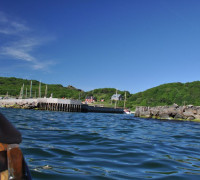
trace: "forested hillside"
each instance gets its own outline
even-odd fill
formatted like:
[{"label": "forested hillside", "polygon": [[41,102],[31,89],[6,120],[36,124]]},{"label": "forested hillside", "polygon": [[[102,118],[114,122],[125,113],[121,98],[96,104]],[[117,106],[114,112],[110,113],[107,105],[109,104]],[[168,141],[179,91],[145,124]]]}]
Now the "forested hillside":
[{"label": "forested hillside", "polygon": [[[188,83],[173,83],[165,84],[149,89],[145,91],[134,94],[130,94],[130,92],[126,91],[127,99],[126,103],[126,107],[133,109],[137,106],[152,106],[167,105],[171,105],[174,103],[179,104],[177,105],[192,104],[198,106],[200,105],[200,81],[196,81]],[[72,86],[64,87],[59,84],[48,84],[48,92],[47,97],[50,97],[51,93],[53,93],[53,97],[60,98],[64,97],[74,99],[79,99],[84,100],[86,96],[96,96],[97,100],[104,99],[106,104],[110,104],[111,102],[110,100],[112,95],[116,93],[116,88],[105,88],[95,89],[91,91],[85,92]],[[24,83],[24,94],[26,94],[26,87],[27,89],[27,95],[29,98],[30,86],[30,80],[21,79],[12,77],[10,78],[0,77],[0,95],[6,95],[7,91],[10,96],[18,97],[22,86]],[[32,80],[32,97],[38,97],[39,81]],[[41,96],[44,97],[46,84],[41,83]],[[118,107],[123,107],[125,101],[118,102]],[[126,92],[118,90],[118,94],[122,94],[123,98]]]},{"label": "forested hillside", "polygon": [[[0,77],[0,95],[6,95],[7,93],[7,91],[10,96],[14,96],[18,97],[20,93],[21,88],[23,85],[24,83],[24,95],[26,95],[26,87],[27,89],[27,96],[30,97],[30,85],[31,81],[29,80],[11,77],[11,78]],[[50,97],[51,93],[53,93],[53,97],[61,98],[63,97],[75,99],[78,99],[80,92],[82,91],[75,88],[72,88],[72,86],[66,87],[61,86],[63,85],[57,84],[48,84],[47,98],[48,97]],[[33,80],[32,81],[32,97],[38,97],[39,91],[39,81]],[[45,94],[46,84],[42,83],[41,84],[41,97],[44,97]]]},{"label": "forested hillside", "polygon": [[191,104],[199,106],[200,104],[200,81],[193,81],[195,82],[185,83],[173,83],[165,84],[146,90],[146,91],[134,94],[129,98],[129,102],[134,106],[135,105],[148,106],[169,105],[170,105],[174,103],[179,104],[177,105]]}]

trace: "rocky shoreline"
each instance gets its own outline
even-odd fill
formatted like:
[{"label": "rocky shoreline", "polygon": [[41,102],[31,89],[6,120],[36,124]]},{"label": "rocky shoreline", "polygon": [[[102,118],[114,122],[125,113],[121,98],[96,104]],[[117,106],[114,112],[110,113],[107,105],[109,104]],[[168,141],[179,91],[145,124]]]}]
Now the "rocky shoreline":
[{"label": "rocky shoreline", "polygon": [[179,106],[176,104],[175,104],[171,106],[155,106],[157,107],[140,106],[136,107],[135,113],[135,117],[151,118],[158,119],[168,119],[181,120],[200,121],[200,106],[186,105],[188,106]]}]

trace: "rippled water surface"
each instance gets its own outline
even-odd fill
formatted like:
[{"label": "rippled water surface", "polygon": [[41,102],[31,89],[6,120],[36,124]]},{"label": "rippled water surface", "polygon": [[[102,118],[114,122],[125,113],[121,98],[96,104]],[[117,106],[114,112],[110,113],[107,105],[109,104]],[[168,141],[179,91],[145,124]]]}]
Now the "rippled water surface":
[{"label": "rippled water surface", "polygon": [[4,114],[21,132],[23,136],[23,140],[21,147],[31,172],[33,179],[182,179],[200,179],[200,123],[181,121],[170,121],[136,118],[132,115],[107,114],[89,113],[73,113],[12,109],[7,109],[1,108],[0,112]]}]

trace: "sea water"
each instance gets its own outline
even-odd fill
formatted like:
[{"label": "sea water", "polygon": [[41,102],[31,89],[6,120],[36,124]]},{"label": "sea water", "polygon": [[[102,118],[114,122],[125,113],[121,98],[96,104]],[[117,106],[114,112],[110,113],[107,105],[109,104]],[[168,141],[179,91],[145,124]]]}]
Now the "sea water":
[{"label": "sea water", "polygon": [[161,179],[200,179],[200,123],[183,121],[165,120],[158,120],[137,118],[132,115],[118,114],[84,113],[71,113],[33,110],[11,109],[0,108],[0,112],[4,114],[15,126],[22,133],[23,141],[20,146],[22,150],[32,175],[33,179],[88,179]]}]

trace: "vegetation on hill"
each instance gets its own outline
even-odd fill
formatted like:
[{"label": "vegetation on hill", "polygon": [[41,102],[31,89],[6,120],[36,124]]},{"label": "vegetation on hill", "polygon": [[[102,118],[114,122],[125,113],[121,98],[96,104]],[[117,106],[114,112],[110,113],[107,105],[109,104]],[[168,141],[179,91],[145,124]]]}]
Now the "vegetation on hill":
[{"label": "vegetation on hill", "polygon": [[[116,93],[116,89],[114,88],[98,88],[100,89],[95,89],[91,91],[86,92],[85,95],[90,96],[98,97],[96,98],[99,100],[104,99],[105,101],[109,101],[111,100],[111,96]],[[122,91],[118,90],[117,93],[122,95],[124,98],[125,92],[125,91]],[[128,97],[130,97],[131,93],[130,95],[130,92],[126,91],[126,95]]]},{"label": "vegetation on hill", "polygon": [[[136,106],[148,106],[171,105],[174,103],[179,104],[177,105],[192,104],[198,106],[200,105],[200,81],[196,81],[188,83],[171,83],[165,84],[149,89],[145,91],[134,94],[130,94],[130,92],[126,91],[126,98],[127,96],[126,107],[128,108],[135,109]],[[68,87],[64,87],[59,84],[48,84],[48,90],[47,97],[50,97],[51,93],[53,93],[53,97],[59,98],[66,97],[64,98],[79,99],[84,100],[86,96],[93,96],[97,98],[98,102],[102,99],[104,99],[105,103],[99,103],[109,106],[111,105],[111,100],[111,96],[116,93],[116,88],[105,88],[95,89],[91,91],[85,92],[70,85]],[[27,90],[27,96],[30,97],[30,80],[16,78],[12,77],[13,78],[0,77],[0,95],[6,95],[7,91],[10,96],[19,97],[21,87],[24,83],[24,95],[26,95],[26,88]],[[35,94],[38,98],[39,81],[32,80],[32,97],[35,97]],[[44,97],[45,93],[46,84],[41,83],[41,97]],[[117,105],[119,107],[124,107],[124,101],[119,101]],[[121,94],[124,98],[125,94],[125,91],[120,91],[118,90],[117,94]],[[112,105],[114,105],[113,101]]]},{"label": "vegetation on hill", "polygon": [[[2,95],[6,95],[7,93],[11,96],[19,97],[21,88],[23,85],[24,83],[24,96],[26,96],[26,88],[27,90],[27,96],[30,97],[30,85],[31,81],[29,80],[11,77],[12,78],[0,77],[0,94]],[[80,90],[74,88],[68,87],[64,87],[60,84],[48,84],[47,98],[51,96],[51,93],[53,93],[53,97],[61,98],[63,97],[75,99],[78,99],[79,97]],[[38,97],[39,91],[39,83],[41,82],[34,80],[32,80],[32,97]],[[42,83],[41,84],[41,97],[44,97],[45,95],[46,84]]]},{"label": "vegetation on hill", "polygon": [[143,106],[148,106],[171,105],[175,103],[179,105],[186,105],[190,104],[198,106],[200,105],[200,81],[193,81],[195,82],[185,83],[179,83],[181,82],[175,83],[170,83],[161,85],[147,90],[143,92],[141,92],[134,94],[128,99],[132,106],[138,105]]},{"label": "vegetation on hill", "polygon": [[[95,89],[91,91],[85,92],[83,96],[84,97],[89,96],[93,96],[97,98],[97,103],[94,104],[101,104],[107,107],[113,107],[115,106],[115,102],[110,100],[112,99],[111,98],[113,94],[116,94],[116,89],[114,88],[98,88],[100,89]],[[117,103],[117,107],[124,107],[124,101],[118,101]],[[117,93],[122,95],[123,99],[125,98],[125,91],[122,91],[118,90]],[[131,95],[130,92],[126,91],[126,96],[127,100]],[[100,102],[102,98],[103,100],[104,98],[104,102]]]}]

